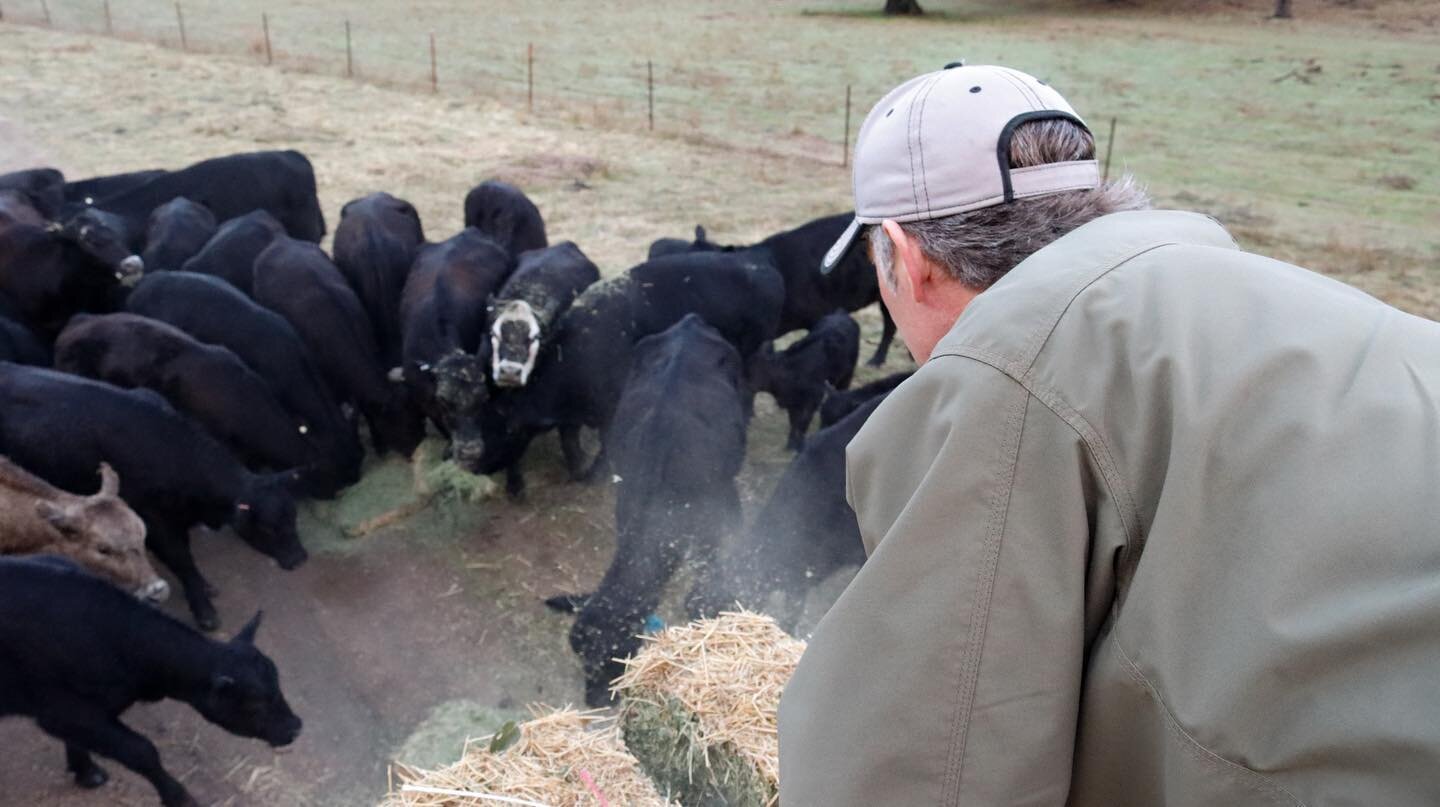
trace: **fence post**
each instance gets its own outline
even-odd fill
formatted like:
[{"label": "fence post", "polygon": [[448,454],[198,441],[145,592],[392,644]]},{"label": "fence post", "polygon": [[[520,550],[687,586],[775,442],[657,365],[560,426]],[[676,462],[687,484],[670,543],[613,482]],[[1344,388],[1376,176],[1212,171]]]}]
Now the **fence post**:
[{"label": "fence post", "polygon": [[654,94],[653,61],[647,59],[647,87],[648,109],[648,118],[649,128],[652,132],[655,128],[654,109]]},{"label": "fence post", "polygon": [[346,18],[345,23],[346,53],[346,62],[347,66],[346,73],[347,77],[354,77],[353,67],[352,41],[351,30],[351,21]]},{"label": "fence post", "polygon": [[1116,127],[1118,118],[1112,117],[1109,128],[1109,134],[1107,140],[1107,146],[1103,169],[1102,182],[1108,181],[1108,177],[1113,149]]},{"label": "fence post", "polygon": [[533,82],[534,72],[534,50],[533,41],[527,45],[527,111],[533,114],[534,104]]},{"label": "fence post", "polygon": [[50,11],[47,0],[41,0],[43,14],[46,26],[48,27],[52,26],[52,20]]},{"label": "fence post", "polygon": [[429,35],[430,68],[431,76],[432,92],[438,92],[438,77],[436,53],[435,35],[433,31]]},{"label": "fence post", "polygon": [[846,88],[845,105],[845,113],[844,136],[842,158],[842,168],[848,168],[849,145],[849,140],[851,124],[851,115],[852,105],[851,101],[852,91],[852,86],[847,84]]},{"label": "fence post", "polygon": [[106,34],[110,36],[114,35],[113,19],[110,0],[104,0],[104,7],[106,30]]},{"label": "fence post", "polygon": [[177,0],[175,3],[175,8],[177,19],[177,24],[179,32],[182,51],[188,51],[188,44],[181,5]]},{"label": "fence post", "polygon": [[266,62],[267,66],[273,64],[273,54],[271,42],[270,29],[268,21],[268,13],[262,12],[262,24]]}]

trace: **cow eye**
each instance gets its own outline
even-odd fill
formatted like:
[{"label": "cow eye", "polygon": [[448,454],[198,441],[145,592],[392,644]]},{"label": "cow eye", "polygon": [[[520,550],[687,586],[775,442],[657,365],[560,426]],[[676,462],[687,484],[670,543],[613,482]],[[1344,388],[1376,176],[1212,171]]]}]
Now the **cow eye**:
[{"label": "cow eye", "polygon": [[121,553],[114,547],[101,544],[103,545],[97,545],[97,551],[102,555],[108,557],[118,557]]}]

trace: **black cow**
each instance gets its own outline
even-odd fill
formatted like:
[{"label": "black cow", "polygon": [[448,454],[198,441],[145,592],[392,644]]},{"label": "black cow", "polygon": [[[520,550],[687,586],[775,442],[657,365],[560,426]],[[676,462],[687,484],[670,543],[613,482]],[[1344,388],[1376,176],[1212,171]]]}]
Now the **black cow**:
[{"label": "black cow", "polygon": [[830,426],[875,397],[887,394],[913,375],[913,370],[893,374],[851,390],[842,390],[829,389],[819,411],[821,428]]},{"label": "black cow", "polygon": [[223,222],[199,251],[178,267],[182,271],[209,275],[221,278],[248,295],[252,295],[253,267],[256,257],[277,238],[285,234],[285,230],[277,220],[266,211],[257,210]]},{"label": "black cow", "polygon": [[[785,630],[792,631],[801,614],[807,593],[839,568],[862,565],[866,558],[855,515],[846,500],[845,474],[845,448],[888,393],[881,393],[835,424],[814,434],[787,468],[745,534],[721,550],[719,562],[702,570],[688,600],[691,618],[707,617],[736,606],[771,613]],[[779,602],[771,605],[772,595],[779,594]]]},{"label": "black cow", "polygon": [[300,337],[284,318],[252,301],[225,281],[205,275],[183,272],[160,272],[143,279],[126,302],[127,311],[171,324],[201,342],[226,347],[266,381],[280,403],[306,427],[309,437],[320,447],[324,463],[310,468],[305,478],[306,492],[323,498],[358,480],[363,453],[354,424],[345,418]]},{"label": "black cow", "polygon": [[108,310],[115,302],[119,284],[133,280],[143,271],[143,260],[129,251],[115,217],[96,209],[85,209],[60,225],[35,226],[21,222],[0,227],[0,292],[25,322],[46,337],[53,337],[74,312]]},{"label": "black cow", "polygon": [[860,328],[844,310],[838,310],[816,322],[805,336],[778,354],[768,345],[761,361],[754,362],[751,383],[755,389],[771,393],[780,407],[788,413],[790,426],[787,448],[797,451],[803,447],[806,432],[828,389],[845,389],[849,387],[859,355]]},{"label": "black cow", "polygon": [[320,447],[308,436],[308,426],[282,406],[268,384],[227,348],[199,342],[181,330],[163,322],[129,313],[75,316],[61,333],[55,345],[55,368],[125,388],[148,388],[164,396],[174,408],[195,420],[253,468],[277,470],[298,469],[302,479],[309,478],[311,466],[322,461]]},{"label": "black cow", "polygon": [[36,206],[31,196],[21,190],[0,188],[0,228],[21,224],[45,228],[50,222]]},{"label": "black cow", "polygon": [[704,227],[697,224],[695,231],[695,236],[693,241],[680,238],[661,238],[652,242],[648,250],[647,259],[653,259],[667,255],[698,251],[718,251],[720,247],[709,242]]},{"label": "black cow", "polygon": [[159,168],[109,175],[101,175],[64,183],[63,191],[64,201],[69,206],[103,205],[105,199],[130,191],[168,172]]},{"label": "black cow", "polygon": [[13,189],[23,194],[46,220],[55,220],[61,217],[65,201],[64,195],[65,179],[61,172],[52,168],[39,168],[14,172],[0,175],[0,189]]},{"label": "black cow", "polygon": [[518,188],[502,181],[491,179],[479,184],[468,193],[464,201],[464,222],[467,227],[475,227],[493,239],[512,256],[531,250],[548,246],[543,219],[536,205]]},{"label": "black cow", "polygon": [[422,223],[414,206],[405,200],[380,192],[350,201],[341,209],[341,219],[335,234],[333,248],[335,262],[363,304],[372,324],[386,367],[400,366],[402,340],[399,306],[408,273],[417,253],[425,240]]},{"label": "black cow", "polygon": [[199,253],[216,233],[217,223],[214,214],[206,207],[183,197],[178,197],[156,208],[151,214],[146,227],[143,257],[145,266],[152,270],[179,270],[187,260]]},{"label": "black cow", "polygon": [[0,363],[0,452],[57,487],[82,495],[95,492],[95,467],[106,461],[121,476],[121,496],[146,523],[148,548],[177,575],[197,624],[211,630],[219,624],[211,598],[214,592],[196,567],[189,545],[189,528],[200,523],[216,529],[228,523],[247,544],[276,560],[284,569],[293,569],[307,559],[295,529],[294,473],[252,474],[196,423],[178,413],[158,393],[142,389],[129,390],[47,369]]},{"label": "black cow", "polygon": [[517,268],[500,290],[490,309],[490,339],[492,347],[492,372],[495,383],[502,387],[522,386],[528,381],[543,342],[548,341],[557,319],[583,290],[599,280],[599,269],[573,242],[567,241],[553,246],[524,253],[519,257]]},{"label": "black cow", "polygon": [[[481,474],[507,470],[507,489],[514,496],[524,489],[519,462],[532,439],[550,428],[560,428],[562,446],[573,478],[584,476],[577,431],[583,426],[599,429],[603,446],[629,367],[636,340],[665,330],[690,313],[697,313],[745,356],[752,358],[774,335],[784,297],[783,281],[773,267],[745,254],[716,252],[664,256],[632,268],[627,274],[590,285],[559,318],[553,341],[544,349],[528,384],[497,396],[482,424],[485,452],[470,470]],[[602,457],[590,464],[590,473],[601,467]]]},{"label": "black cow", "polygon": [[326,232],[324,218],[318,201],[313,167],[304,155],[295,151],[269,151],[232,155],[206,160],[175,171],[164,172],[135,187],[96,201],[98,205],[119,215],[127,221],[130,231],[138,238],[154,209],[177,197],[186,197],[208,208],[221,223],[258,209],[268,211],[294,237],[318,243]]},{"label": "black cow", "polygon": [[0,714],[31,717],[43,731],[65,743],[66,767],[81,788],[94,789],[104,784],[109,776],[90,756],[98,753],[145,777],[156,789],[165,807],[197,807],[185,787],[164,769],[154,744],[119,720],[135,702],[174,699],[188,704],[206,719],[235,735],[260,739],[275,747],[288,746],[299,735],[303,723],[291,710],[281,690],[275,664],[255,646],[259,613],[229,642],[213,640],[56,556],[0,560]]},{"label": "black cow", "polygon": [[[721,246],[708,241],[702,228],[697,227],[697,238],[688,248],[693,251],[757,251],[774,264],[784,277],[786,289],[785,305],[778,333],[807,328],[838,307],[851,312],[880,300],[875,268],[868,258],[868,250],[861,248],[852,249],[844,260],[828,274],[820,274],[821,259],[853,219],[852,212],[814,220],[794,229],[775,234],[754,245],[744,246]],[[874,367],[884,363],[895,333],[895,323],[881,302],[883,328],[881,340],[869,362]],[[677,239],[662,239],[652,244],[652,249],[678,249]]]},{"label": "black cow", "polygon": [[[641,340],[617,410],[609,447],[618,479],[616,505],[617,552],[596,591],[586,598],[570,634],[571,648],[581,657],[586,679],[586,703],[595,708],[609,703],[608,684],[624,670],[616,659],[631,655],[641,643],[636,637],[661,598],[667,582],[687,555],[702,565],[710,559],[723,536],[739,523],[740,505],[734,479],[744,460],[746,434],[741,359],[732,345],[692,313],[664,332]],[[552,607],[562,607],[575,600],[572,596],[548,600]]]},{"label": "black cow", "polygon": [[255,260],[253,293],[255,300],[285,318],[305,342],[337,400],[353,403],[366,418],[377,453],[393,450],[407,457],[424,437],[424,423],[418,412],[409,407],[404,387],[387,379],[387,371],[381,361],[373,330],[360,301],[330,259],[315,245],[280,235]]},{"label": "black cow", "polygon": [[480,418],[488,397],[485,363],[486,303],[502,287],[512,268],[510,257],[501,246],[472,226],[449,239],[421,249],[406,281],[401,301],[403,379],[416,405],[451,439],[451,453],[458,463],[472,471],[482,452]]}]

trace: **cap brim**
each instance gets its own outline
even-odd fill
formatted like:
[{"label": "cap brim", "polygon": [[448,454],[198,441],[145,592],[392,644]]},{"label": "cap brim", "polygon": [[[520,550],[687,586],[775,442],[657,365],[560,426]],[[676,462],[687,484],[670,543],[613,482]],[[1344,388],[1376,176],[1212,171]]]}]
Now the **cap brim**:
[{"label": "cap brim", "polygon": [[853,219],[846,229],[825,255],[820,266],[820,273],[829,274],[849,253],[854,246],[862,224],[858,218]]}]

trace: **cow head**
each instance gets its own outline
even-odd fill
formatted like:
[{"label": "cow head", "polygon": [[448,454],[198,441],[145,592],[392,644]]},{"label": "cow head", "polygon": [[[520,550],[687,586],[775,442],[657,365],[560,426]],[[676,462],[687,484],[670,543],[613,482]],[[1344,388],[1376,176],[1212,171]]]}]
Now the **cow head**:
[{"label": "cow head", "polygon": [[495,382],[500,387],[518,387],[526,384],[534,367],[541,343],[541,328],[531,305],[525,300],[502,300],[494,304],[495,316],[491,327],[492,369]]},{"label": "cow head", "polygon": [[638,637],[644,626],[644,617],[629,617],[614,608],[603,594],[589,596],[569,634],[569,642],[573,651],[580,657],[585,678],[586,704],[592,708],[603,708],[611,704],[610,684],[624,672],[624,666],[619,660],[633,655],[640,647],[641,641]]},{"label": "cow head", "polygon": [[288,745],[298,737],[303,723],[291,710],[281,690],[275,664],[254,646],[254,641],[262,615],[258,612],[230,642],[220,645],[220,652],[209,676],[208,685],[191,703],[207,720],[239,736],[259,738],[276,747]]},{"label": "cow head", "polygon": [[276,560],[280,567],[287,570],[296,568],[309,558],[299,540],[296,528],[296,509],[293,491],[301,485],[301,475],[294,470],[279,473],[249,476],[242,497],[234,505],[232,524],[238,535],[256,550]]},{"label": "cow head", "polygon": [[36,514],[53,529],[60,542],[54,549],[141,599],[155,603],[163,602],[169,595],[169,587],[150,564],[145,549],[145,523],[118,496],[118,477],[108,464],[101,464],[102,487],[99,492],[91,496],[62,503],[41,499],[35,502]]},{"label": "cow head", "polygon": [[128,285],[138,281],[143,272],[143,260],[130,250],[127,241],[125,224],[119,217],[94,207],[86,207],[57,227],[60,237],[75,244],[82,252],[114,273],[115,279]]},{"label": "cow head", "polygon": [[484,364],[482,357],[457,350],[436,362],[431,371],[435,385],[435,398],[440,417],[452,439],[452,454],[457,462],[467,468],[475,462],[483,452],[483,440],[480,434],[480,419],[489,400]]}]

